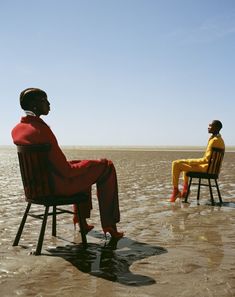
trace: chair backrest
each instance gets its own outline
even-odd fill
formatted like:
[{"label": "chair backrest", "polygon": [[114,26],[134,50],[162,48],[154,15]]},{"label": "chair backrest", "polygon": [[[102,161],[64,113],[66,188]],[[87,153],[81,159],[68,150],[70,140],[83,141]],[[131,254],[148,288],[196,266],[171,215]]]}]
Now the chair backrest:
[{"label": "chair backrest", "polygon": [[218,177],[221,167],[224,155],[224,149],[214,148],[212,148],[212,153],[210,158],[208,167],[207,172],[207,173],[216,175]]},{"label": "chair backrest", "polygon": [[54,189],[53,184],[53,180],[51,176],[50,169],[50,164],[48,158],[48,154],[50,150],[50,144],[39,144],[37,145],[17,145],[17,150],[20,168],[21,175],[25,193],[26,200],[40,200],[40,198],[44,198],[52,195]]}]

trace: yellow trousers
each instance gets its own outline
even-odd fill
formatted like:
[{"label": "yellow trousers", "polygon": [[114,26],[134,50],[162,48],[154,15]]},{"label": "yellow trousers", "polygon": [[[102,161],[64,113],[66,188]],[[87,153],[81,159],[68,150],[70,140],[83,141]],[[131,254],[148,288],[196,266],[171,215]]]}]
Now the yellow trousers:
[{"label": "yellow trousers", "polygon": [[172,162],[172,181],[173,187],[177,187],[178,188],[180,174],[183,172],[183,179],[185,184],[189,183],[188,182],[188,177],[186,176],[186,172],[191,171],[195,171],[206,172],[208,165],[207,163],[201,164],[198,163],[198,159],[180,159]]}]

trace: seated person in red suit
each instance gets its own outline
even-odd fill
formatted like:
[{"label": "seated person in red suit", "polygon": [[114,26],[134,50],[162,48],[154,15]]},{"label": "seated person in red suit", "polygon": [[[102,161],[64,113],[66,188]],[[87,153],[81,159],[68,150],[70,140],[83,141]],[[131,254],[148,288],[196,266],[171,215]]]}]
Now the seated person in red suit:
[{"label": "seated person in red suit", "polygon": [[[89,194],[89,202],[84,203],[81,210],[87,232],[95,227],[87,224],[86,219],[90,217],[90,212],[92,207],[91,198],[91,186],[96,183],[101,222],[104,233],[108,233],[115,238],[121,238],[124,232],[118,232],[116,225],[120,220],[117,179],[115,168],[112,161],[106,159],[96,160],[84,160],[80,161],[76,160],[68,161],[59,146],[56,138],[49,126],[39,116],[46,115],[50,112],[50,104],[47,98],[47,94],[43,90],[36,88],[28,88],[20,93],[20,105],[27,115],[22,117],[20,122],[12,129],[12,137],[15,144],[34,144],[51,143],[51,149],[49,158],[54,168],[55,190],[57,195],[71,195],[80,192],[85,192]],[[74,217],[74,225],[79,221],[76,215]]]}]

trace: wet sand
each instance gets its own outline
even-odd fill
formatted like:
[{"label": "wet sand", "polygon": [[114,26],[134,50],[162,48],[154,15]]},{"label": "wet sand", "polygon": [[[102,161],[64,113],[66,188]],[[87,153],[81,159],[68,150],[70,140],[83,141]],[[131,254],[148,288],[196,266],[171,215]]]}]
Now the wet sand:
[{"label": "wet sand", "polygon": [[0,296],[126,296],[130,297],[155,296],[165,297],[174,296],[210,297],[215,296],[235,296],[235,152],[226,153],[219,181],[222,196],[227,205],[221,207],[206,205],[209,198],[209,193],[207,188],[201,192],[200,206],[196,205],[196,189],[192,188],[188,205],[178,201],[169,204],[169,196],[171,191],[170,174],[172,160],[179,158],[200,157],[203,152],[174,150],[165,151],[143,150],[100,150],[64,149],[68,159],[89,159],[106,157],[112,159],[117,169],[120,199],[121,221],[118,227],[125,231],[125,237],[117,242],[104,238],[101,230],[97,203],[94,186],[93,209],[90,223],[95,224],[95,229],[87,235],[88,248],[83,250],[79,230],[74,231],[71,215],[60,216],[58,223],[58,238],[51,237],[51,228],[49,219],[44,241],[42,256],[34,256],[30,253],[35,249],[41,221],[29,218],[18,247],[11,247],[26,204],[23,195],[15,147],[11,148],[0,148],[0,190],[1,200],[0,211],[1,215],[0,240]]}]

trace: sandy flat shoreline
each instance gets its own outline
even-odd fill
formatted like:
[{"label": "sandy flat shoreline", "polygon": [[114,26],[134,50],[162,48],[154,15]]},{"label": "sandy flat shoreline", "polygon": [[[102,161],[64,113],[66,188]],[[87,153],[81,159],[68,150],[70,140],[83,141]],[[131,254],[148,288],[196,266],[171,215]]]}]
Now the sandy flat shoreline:
[{"label": "sandy flat shoreline", "polygon": [[[185,151],[196,151],[202,152],[205,150],[205,146],[93,146],[73,145],[62,145],[61,147],[65,150],[78,150],[85,151],[89,150],[94,151],[142,151],[180,151],[184,152]],[[16,149],[14,145],[2,145],[1,147],[0,145],[0,150],[8,149],[12,150]],[[235,152],[235,146],[226,146],[226,152]]]},{"label": "sandy flat shoreline", "polygon": [[[63,146],[64,149],[68,149],[89,150],[93,150],[97,151],[101,150],[106,151],[112,150],[110,151],[141,151],[170,151],[195,151],[204,152],[205,150],[205,146],[74,146],[66,145],[68,146]],[[235,146],[227,146],[226,149],[227,152],[235,152]]]},{"label": "sandy flat shoreline", "polygon": [[12,243],[25,206],[15,150],[1,150],[0,192],[1,198],[0,256],[0,284],[1,296],[125,296],[132,297],[159,296],[163,297],[176,296],[205,297],[218,296],[235,296],[235,170],[234,166],[235,156],[233,152],[226,154],[219,182],[223,199],[232,204],[222,207],[205,205],[209,197],[207,190],[202,190],[201,205],[196,204],[196,189],[192,191],[189,204],[184,204],[179,201],[168,203],[171,189],[170,178],[170,169],[172,160],[183,157],[201,157],[201,151],[157,151],[87,150],[66,148],[65,151],[68,159],[100,158],[105,157],[113,159],[118,174],[121,217],[119,228],[125,231],[125,237],[116,243],[105,240],[100,225],[98,206],[94,186],[93,211],[90,221],[96,227],[88,236],[88,249],[84,251],[80,244],[81,240],[79,230],[74,231],[71,217],[67,214],[58,221],[58,238],[51,237],[50,222],[46,231],[42,256],[38,257],[31,255],[37,241],[40,223],[30,218],[18,247],[12,247]]}]

